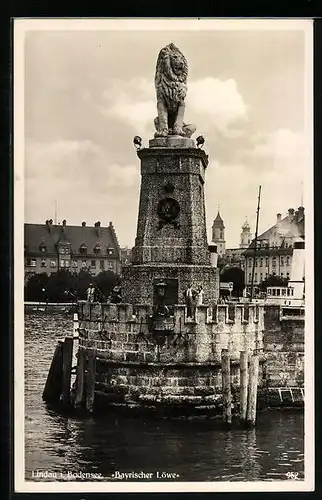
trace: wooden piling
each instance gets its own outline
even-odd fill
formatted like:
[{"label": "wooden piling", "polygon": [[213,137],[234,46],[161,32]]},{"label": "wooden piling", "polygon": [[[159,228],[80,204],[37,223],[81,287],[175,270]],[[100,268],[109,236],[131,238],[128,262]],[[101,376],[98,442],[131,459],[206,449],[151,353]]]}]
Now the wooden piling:
[{"label": "wooden piling", "polygon": [[257,393],[258,382],[259,366],[259,356],[255,350],[250,359],[249,373],[248,396],[247,418],[246,421],[247,426],[255,426],[256,422]]},{"label": "wooden piling", "polygon": [[73,341],[73,337],[65,337],[65,340],[62,346],[63,352],[62,386],[62,391],[61,400],[64,407],[68,407],[70,403],[70,393],[71,373],[72,363]]},{"label": "wooden piling", "polygon": [[223,418],[225,423],[230,426],[232,420],[231,395],[230,367],[230,357],[228,349],[222,349],[221,359],[222,367],[221,365],[222,373],[222,383],[223,405]]},{"label": "wooden piling", "polygon": [[59,402],[62,389],[63,358],[63,341],[58,341],[48,374],[45,386],[42,397],[45,402],[54,404]]},{"label": "wooden piling", "polygon": [[248,353],[245,351],[241,351],[240,354],[240,419],[241,423],[245,423],[247,416],[247,410],[248,388]]},{"label": "wooden piling", "polygon": [[72,361],[72,369],[70,383],[70,389],[74,392],[76,382],[77,368],[77,354],[79,346],[79,331],[78,314],[74,312],[73,319],[73,340]]},{"label": "wooden piling", "polygon": [[76,373],[76,379],[75,386],[76,384],[75,396],[75,401],[74,403],[75,407],[81,407],[84,401],[84,381],[85,367],[85,363],[84,350],[79,348],[77,356],[78,359]]},{"label": "wooden piling", "polygon": [[85,381],[86,399],[86,408],[90,413],[93,412],[95,388],[95,382],[96,360],[96,349],[88,349],[87,354],[87,365]]}]

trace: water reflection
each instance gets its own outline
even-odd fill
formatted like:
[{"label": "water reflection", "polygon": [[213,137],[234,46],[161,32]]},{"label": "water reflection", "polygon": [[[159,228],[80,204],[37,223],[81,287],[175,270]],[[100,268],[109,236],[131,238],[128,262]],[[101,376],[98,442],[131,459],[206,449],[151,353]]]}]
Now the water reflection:
[{"label": "water reflection", "polygon": [[287,479],[287,472],[298,472],[298,479],[303,479],[304,460],[303,441],[303,413],[264,412],[259,415],[257,428],[251,430],[235,429],[228,432],[210,421],[201,422],[187,421],[159,421],[111,415],[70,418],[57,414],[42,402],[41,396],[57,339],[72,332],[72,321],[64,316],[28,315],[26,319],[25,351],[26,409],[25,427],[26,445],[26,479],[30,479],[33,470],[64,472],[70,471],[74,472],[101,473],[103,480],[112,480],[114,472],[148,472],[165,471],[177,473],[181,481],[247,481]]}]

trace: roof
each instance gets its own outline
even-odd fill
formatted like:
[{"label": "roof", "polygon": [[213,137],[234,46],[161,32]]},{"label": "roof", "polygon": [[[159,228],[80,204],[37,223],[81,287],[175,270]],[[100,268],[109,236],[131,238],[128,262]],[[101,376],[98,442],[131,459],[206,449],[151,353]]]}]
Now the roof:
[{"label": "roof", "polygon": [[213,222],[213,227],[224,228],[224,224],[219,212],[219,210],[217,214],[217,215]]},{"label": "roof", "polygon": [[111,222],[108,227],[96,226],[79,226],[59,225],[50,224],[48,221],[44,224],[34,224],[26,223],[24,226],[24,238],[26,255],[44,255],[39,248],[41,244],[45,244],[47,254],[57,254],[57,244],[71,244],[71,251],[73,255],[79,255],[81,245],[87,246],[87,255],[96,255],[93,250],[97,244],[101,247],[101,256],[107,255],[107,249],[114,249],[114,255],[109,255],[109,257],[119,258],[120,250],[114,228]]},{"label": "roof", "polygon": [[250,230],[250,224],[249,226],[247,219],[244,224],[242,226],[242,230],[246,230],[244,231],[248,230],[246,231]]},{"label": "roof", "polygon": [[[295,214],[290,214],[273,226],[257,237],[258,241],[265,240],[270,240],[276,237],[283,239],[284,238],[292,238],[293,242],[299,239],[304,239],[305,233],[304,222],[305,224],[304,216],[304,212],[295,212]],[[249,247],[254,247],[255,241],[254,239]]]}]

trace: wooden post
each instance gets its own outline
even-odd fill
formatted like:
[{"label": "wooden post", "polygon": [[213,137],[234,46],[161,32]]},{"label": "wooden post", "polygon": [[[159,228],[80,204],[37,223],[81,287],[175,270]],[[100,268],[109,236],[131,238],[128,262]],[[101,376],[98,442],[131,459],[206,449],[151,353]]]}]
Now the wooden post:
[{"label": "wooden post", "polygon": [[79,337],[79,331],[78,314],[74,312],[73,319],[73,340],[72,361],[72,368],[70,384],[70,389],[72,390],[75,382],[77,371],[76,364],[77,366],[77,353],[79,345],[78,343]]},{"label": "wooden post", "polygon": [[90,413],[93,412],[95,383],[96,359],[96,349],[88,349],[87,354],[88,359],[87,360],[87,367],[85,380],[86,400],[86,408]]},{"label": "wooden post", "polygon": [[47,379],[43,393],[42,397],[45,402],[52,403],[57,403],[59,402],[62,389],[62,380],[63,358],[63,341],[58,341],[48,374]]},{"label": "wooden post", "polygon": [[62,393],[62,400],[63,406],[68,407],[70,403],[70,393],[71,371],[72,363],[73,341],[73,337],[66,337],[63,346],[63,370]]},{"label": "wooden post", "polygon": [[259,357],[256,350],[253,354],[250,360],[249,375],[248,398],[247,418],[246,422],[248,426],[255,426],[256,420],[257,393],[258,380],[259,366]]},{"label": "wooden post", "polygon": [[222,383],[223,405],[223,418],[226,424],[230,426],[232,420],[231,399],[231,392],[230,369],[230,357],[228,349],[222,349],[222,353],[221,357],[222,363]]},{"label": "wooden post", "polygon": [[79,349],[77,354],[78,360],[77,364],[76,381],[75,386],[76,384],[75,399],[75,407],[79,407],[83,404],[84,396],[84,380],[85,364],[84,349]]},{"label": "wooden post", "polygon": [[246,422],[247,413],[248,381],[248,355],[246,351],[241,351],[240,354],[240,420],[243,424]]}]

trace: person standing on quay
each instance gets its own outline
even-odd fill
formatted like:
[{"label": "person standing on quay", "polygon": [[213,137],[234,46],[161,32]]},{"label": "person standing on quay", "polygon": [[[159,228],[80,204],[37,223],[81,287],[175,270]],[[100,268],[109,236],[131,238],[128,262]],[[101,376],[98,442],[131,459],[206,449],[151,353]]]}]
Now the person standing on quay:
[{"label": "person standing on quay", "polygon": [[192,287],[191,284],[187,290],[186,289],[185,296],[187,308],[187,318],[192,318],[194,317],[194,313],[195,305],[194,303],[196,295],[195,289],[194,291]]},{"label": "person standing on quay", "polygon": [[204,295],[204,291],[202,286],[200,286],[199,289],[197,296],[197,304],[195,305],[199,306],[203,305]]},{"label": "person standing on quay", "polygon": [[87,291],[87,300],[88,302],[92,302],[94,301],[95,289],[92,283],[90,283],[88,288]]}]

